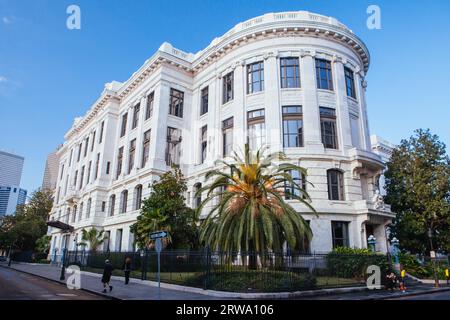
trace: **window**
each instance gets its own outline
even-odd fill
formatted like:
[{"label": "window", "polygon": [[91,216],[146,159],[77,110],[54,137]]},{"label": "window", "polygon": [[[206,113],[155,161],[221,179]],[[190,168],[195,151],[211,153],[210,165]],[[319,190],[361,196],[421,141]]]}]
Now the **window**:
[{"label": "window", "polygon": [[134,210],[139,210],[141,208],[142,200],[142,185],[137,185],[135,188],[135,193]]},{"label": "window", "polygon": [[141,104],[138,104],[134,107],[133,112],[132,125],[132,129],[135,129],[137,127],[139,119],[140,105]]},{"label": "window", "polygon": [[180,145],[180,143],[182,139],[181,134],[181,130],[169,127],[168,128],[167,135],[166,158],[166,164],[169,166],[175,165],[179,165]]},{"label": "window", "polygon": [[349,247],[349,238],[348,227],[349,223],[347,222],[337,221],[333,221],[331,222],[332,228],[332,234],[333,248],[342,247]]},{"label": "window", "polygon": [[291,175],[292,179],[295,184],[285,181],[284,185],[285,195],[286,200],[288,200],[292,199],[291,195],[295,195],[295,196],[299,197],[303,195],[302,192],[300,192],[299,188],[302,188],[302,190],[306,190],[306,180],[305,176],[302,172],[295,170],[290,171],[286,172]]},{"label": "window", "polygon": [[136,147],[136,139],[134,139],[130,142],[129,153],[128,171],[128,175],[130,173],[134,166],[135,151]]},{"label": "window", "polygon": [[207,151],[207,126],[203,126],[201,129],[201,163],[204,163],[205,159],[206,161]]},{"label": "window", "polygon": [[67,193],[67,191],[69,183],[69,175],[66,176],[65,184],[64,195],[68,194]]},{"label": "window", "polygon": [[234,88],[234,74],[235,73],[231,72],[229,73],[223,77],[223,104],[224,104],[232,100],[233,100],[234,94],[233,92]]},{"label": "window", "polygon": [[202,115],[208,112],[208,101],[209,91],[209,87],[207,86],[201,90],[201,106],[200,115]]},{"label": "window", "polygon": [[89,138],[88,136],[85,140],[84,155],[85,158],[87,155],[89,144]]},{"label": "window", "polygon": [[91,153],[94,149],[95,139],[96,135],[96,131],[93,131],[93,135],[92,133],[93,137],[92,135],[91,150],[90,149]]},{"label": "window", "polygon": [[127,210],[127,208],[128,192],[129,191],[125,190],[121,192],[120,209],[119,213],[125,213]]},{"label": "window", "polygon": [[90,197],[87,202],[86,214],[86,218],[87,220],[90,216],[91,207],[92,203],[92,199]]},{"label": "window", "polygon": [[331,62],[321,59],[316,59],[316,70],[317,88],[320,89],[333,90],[333,82],[332,77]]},{"label": "window", "polygon": [[247,116],[248,122],[248,141],[250,149],[255,150],[260,149],[265,143],[265,109],[261,109],[257,110],[248,112]]},{"label": "window", "polygon": [[223,157],[231,156],[233,149],[233,128],[234,124],[233,117],[227,119],[222,122],[223,145]]},{"label": "window", "polygon": [[95,169],[94,180],[96,180],[98,176],[98,172],[100,160],[100,153],[97,154]]},{"label": "window", "polygon": [[60,180],[62,180],[64,171],[64,164],[61,165]]},{"label": "window", "polygon": [[102,143],[104,128],[104,121],[102,121],[100,131],[99,140],[99,144]]},{"label": "window", "polygon": [[147,130],[144,134],[143,140],[143,144],[142,148],[143,152],[142,155],[142,159],[141,168],[144,168],[147,162],[149,157],[149,153],[150,141],[151,130]]},{"label": "window", "polygon": [[336,123],[336,119],[335,110],[331,108],[320,107],[320,114],[321,130],[322,142],[325,148],[338,149],[337,136]]},{"label": "window", "polygon": [[117,229],[116,233],[116,237],[115,242],[116,240],[115,247],[116,248],[114,248],[116,252],[121,252],[122,246],[123,229]]},{"label": "window", "polygon": [[60,196],[61,191],[61,187],[58,187],[58,189],[56,198],[56,202],[58,205]]},{"label": "window", "polygon": [[82,143],[80,143],[78,147],[77,162],[81,161],[80,160],[82,149]]},{"label": "window", "polygon": [[70,213],[70,208],[67,208],[66,212],[65,221],[66,225],[69,221]]},{"label": "window", "polygon": [[182,118],[183,116],[183,111],[184,93],[181,91],[171,88],[170,91],[170,99],[169,114],[172,115]]},{"label": "window", "polygon": [[247,68],[247,92],[248,94],[256,92],[259,92],[264,90],[264,62],[257,62],[246,66],[248,67]]},{"label": "window", "polygon": [[281,58],[280,61],[281,86],[281,88],[300,88],[300,80],[299,63],[299,59],[295,57],[291,57],[287,58]]},{"label": "window", "polygon": [[89,161],[88,167],[87,178],[87,179],[86,183],[89,184],[90,180],[91,170],[92,165],[92,161]]},{"label": "window", "polygon": [[344,67],[345,80],[346,84],[347,96],[354,98],[356,98],[355,86],[354,81],[354,75],[353,71],[349,68],[348,67]]},{"label": "window", "polygon": [[110,207],[109,216],[113,216],[114,215],[115,205],[115,196],[114,194],[110,196]]},{"label": "window", "polygon": [[152,117],[153,111],[154,95],[154,91],[147,96],[147,100],[145,116],[145,120],[150,119],[148,118]]},{"label": "window", "polygon": [[75,172],[73,184],[73,186],[75,189],[77,185],[78,171],[77,169]]},{"label": "window", "polygon": [[120,137],[123,137],[124,136],[126,132],[127,122],[128,113],[125,113],[122,117],[121,128],[121,132]]},{"label": "window", "polygon": [[297,147],[303,147],[303,127],[302,106],[282,106],[283,118],[283,144],[284,148]]},{"label": "window", "polygon": [[110,172],[110,164],[111,164],[108,160],[106,167],[106,174],[108,175]]},{"label": "window", "polygon": [[78,220],[79,221],[83,220],[82,219],[83,211],[84,204],[85,203],[81,202],[79,211]]},{"label": "window", "polygon": [[103,243],[103,250],[107,252],[111,251],[110,250],[110,245],[111,231],[106,231],[104,234],[105,241]]},{"label": "window", "polygon": [[85,166],[82,166],[80,177],[79,189],[82,189],[83,185],[84,176],[85,170]]},{"label": "window", "polygon": [[118,152],[117,161],[117,165],[116,178],[117,180],[122,171],[123,152],[124,147],[120,147]]},{"label": "window", "polygon": [[343,176],[343,173],[340,171],[335,169],[331,169],[327,171],[327,175],[328,191],[329,200],[344,200]]},{"label": "window", "polygon": [[198,191],[202,188],[202,184],[200,183],[196,183],[194,186],[194,194],[195,200],[194,202],[195,208],[199,208],[201,204],[202,200],[201,194],[197,194]]},{"label": "window", "polygon": [[105,212],[106,208],[106,201],[102,201],[101,206],[101,212]]}]

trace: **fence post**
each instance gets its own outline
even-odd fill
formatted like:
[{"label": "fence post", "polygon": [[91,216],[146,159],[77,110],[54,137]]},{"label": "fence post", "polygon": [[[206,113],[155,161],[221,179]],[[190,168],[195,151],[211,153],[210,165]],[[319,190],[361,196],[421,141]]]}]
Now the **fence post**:
[{"label": "fence post", "polygon": [[211,251],[209,246],[206,246],[204,253],[206,250],[205,257],[205,269],[206,267],[205,274],[204,289],[207,290],[209,286],[210,277]]},{"label": "fence post", "polygon": [[62,259],[61,261],[62,265],[61,269],[60,280],[65,280],[65,268],[66,260],[67,250],[65,247],[62,252]]}]

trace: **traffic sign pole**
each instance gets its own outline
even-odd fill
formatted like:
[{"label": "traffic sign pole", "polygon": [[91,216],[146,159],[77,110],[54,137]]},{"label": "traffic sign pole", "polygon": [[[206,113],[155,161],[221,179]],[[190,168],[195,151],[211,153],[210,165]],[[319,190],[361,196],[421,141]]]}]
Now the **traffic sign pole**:
[{"label": "traffic sign pole", "polygon": [[158,299],[161,300],[160,279],[160,254],[162,247],[162,245],[161,238],[157,238],[156,241],[157,260],[158,268]]}]

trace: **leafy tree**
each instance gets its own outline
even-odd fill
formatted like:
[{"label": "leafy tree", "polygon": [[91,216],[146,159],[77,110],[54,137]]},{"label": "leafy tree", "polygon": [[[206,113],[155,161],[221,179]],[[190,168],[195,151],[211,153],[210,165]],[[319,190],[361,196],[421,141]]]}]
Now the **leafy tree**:
[{"label": "leafy tree", "polygon": [[108,239],[108,235],[104,234],[104,230],[100,230],[100,231],[95,228],[92,228],[88,231],[85,229],[82,230],[82,241],[79,245],[85,245],[89,244],[89,249],[94,252],[96,252],[100,246],[104,243],[104,241]]},{"label": "leafy tree", "polygon": [[28,202],[24,205],[18,206],[15,215],[2,218],[0,225],[0,244],[6,247],[10,245],[14,245],[14,248],[21,250],[34,250],[36,246],[36,241],[48,232],[46,223],[53,204],[52,196],[53,198],[52,191],[37,189],[31,196]]},{"label": "leafy tree", "polygon": [[161,230],[168,230],[170,233],[170,238],[166,244],[169,249],[192,248],[198,248],[198,233],[196,223],[195,211],[185,205],[185,201],[184,194],[187,190],[186,182],[179,168],[173,168],[172,170],[162,174],[159,180],[153,182],[150,196],[143,201],[141,212],[137,219],[136,223],[132,225],[131,230],[135,236],[135,240],[139,247],[143,248],[151,246],[152,243],[149,238],[149,233]]},{"label": "leafy tree", "polygon": [[428,234],[430,229],[435,250],[439,249],[448,252],[450,248],[450,162],[444,143],[440,142],[438,136],[431,134],[429,130],[415,130],[414,135],[407,140],[402,140],[400,145],[394,150],[391,159],[387,165],[387,170],[385,174],[387,195],[385,201],[392,205],[392,210],[397,213],[392,226],[392,237],[397,237],[401,242],[401,247],[413,253],[423,253],[431,249]]},{"label": "leafy tree", "polygon": [[243,159],[235,153],[232,163],[219,161],[226,169],[216,169],[209,171],[206,175],[206,179],[215,178],[212,183],[199,190],[198,195],[207,190],[207,196],[198,209],[198,213],[210,202],[212,208],[202,226],[200,238],[205,244],[229,253],[240,251],[247,251],[257,252],[261,255],[269,251],[282,252],[285,241],[292,250],[302,250],[307,242],[312,239],[312,232],[308,224],[296,210],[284,200],[285,192],[284,188],[285,184],[290,185],[292,190],[289,194],[290,199],[294,199],[307,206],[314,213],[314,209],[309,203],[310,199],[307,193],[292,177],[290,172],[296,170],[306,175],[306,169],[290,163],[275,164],[275,161],[288,160],[283,153],[274,153],[264,156],[264,149],[252,153],[246,144]]},{"label": "leafy tree", "polygon": [[36,240],[36,250],[41,253],[48,253],[50,249],[50,242],[52,237],[48,235],[43,235],[43,236]]}]

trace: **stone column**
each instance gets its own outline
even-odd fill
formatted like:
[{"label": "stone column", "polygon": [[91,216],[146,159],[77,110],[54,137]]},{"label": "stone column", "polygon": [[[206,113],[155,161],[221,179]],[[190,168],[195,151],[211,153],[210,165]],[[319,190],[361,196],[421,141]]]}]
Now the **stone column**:
[{"label": "stone column", "polygon": [[156,170],[166,171],[166,166],[165,157],[167,137],[167,121],[169,106],[170,89],[169,85],[161,81],[160,84],[155,87],[154,94],[154,104],[153,115],[151,119],[152,134],[150,146],[150,167]]},{"label": "stone column", "polygon": [[345,154],[347,150],[353,148],[352,141],[350,119],[348,104],[347,99],[347,95],[344,70],[344,66],[341,57],[334,57],[333,62],[333,69],[335,76],[335,90],[337,106],[337,120],[339,133],[338,138],[339,136],[338,144],[341,151]]},{"label": "stone column", "polygon": [[319,107],[316,82],[315,62],[314,60],[315,52],[303,51],[301,54],[301,65],[300,65],[303,94],[303,116],[304,138],[304,144],[308,151],[308,153],[314,154],[315,153],[323,153],[324,149],[321,138],[320,119]]},{"label": "stone column", "polygon": [[264,67],[264,72],[265,80],[264,78],[265,115],[267,144],[271,152],[283,151],[281,132],[281,126],[282,118],[281,120],[280,93],[280,85],[279,70],[277,62],[277,53],[270,53],[265,56]]},{"label": "stone column", "polygon": [[245,101],[246,90],[245,73],[245,63],[240,61],[235,64],[234,73],[234,99],[232,103],[234,107],[233,115],[234,119],[233,138],[233,147],[235,151],[244,150],[244,145],[247,141],[247,130],[246,126],[247,124],[246,117],[247,115]]},{"label": "stone column", "polygon": [[355,85],[357,97],[359,105],[360,120],[362,124],[363,129],[361,135],[362,139],[361,143],[364,150],[369,151],[371,150],[370,135],[367,112],[367,107],[365,97],[365,92],[367,87],[367,83],[364,78],[364,71],[355,72]]}]

